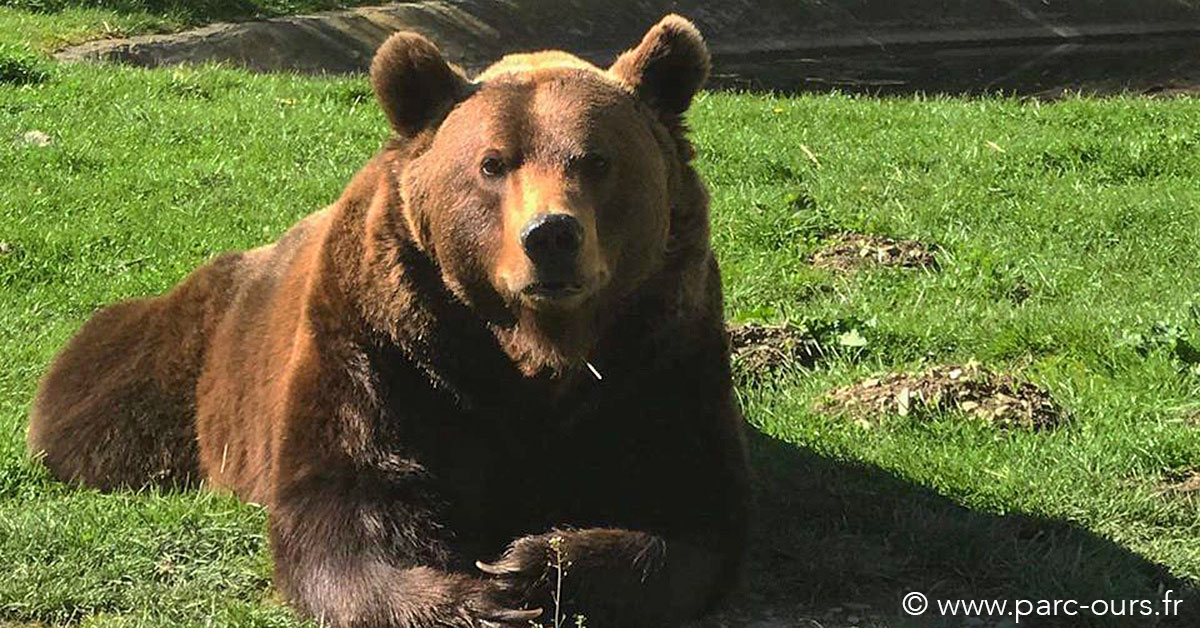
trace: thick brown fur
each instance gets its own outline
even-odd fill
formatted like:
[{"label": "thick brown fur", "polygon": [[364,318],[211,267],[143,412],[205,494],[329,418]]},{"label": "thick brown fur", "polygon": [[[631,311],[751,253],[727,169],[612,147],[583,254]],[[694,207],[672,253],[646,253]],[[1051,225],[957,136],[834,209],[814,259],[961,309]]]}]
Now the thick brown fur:
[{"label": "thick brown fur", "polygon": [[[718,270],[709,245],[707,194],[693,169],[681,117],[708,72],[708,55],[700,36],[687,20],[669,15],[607,71],[558,52],[510,56],[472,82],[445,63],[434,46],[416,34],[398,34],[382,46],[370,76],[397,137],[364,167],[334,205],[303,220],[273,245],[213,260],[163,296],[120,303],[97,312],[60,354],[43,380],[32,410],[28,444],[59,478],[105,489],[201,481],[268,506],[277,586],[300,610],[333,627],[521,626],[552,619],[556,556],[565,570],[561,613],[585,615],[590,628],[671,626],[704,613],[732,587],[743,556],[748,488],[742,424],[731,390]],[[521,249],[521,229],[538,215],[566,213],[580,223],[579,294],[546,300],[529,291],[537,273]]]}]

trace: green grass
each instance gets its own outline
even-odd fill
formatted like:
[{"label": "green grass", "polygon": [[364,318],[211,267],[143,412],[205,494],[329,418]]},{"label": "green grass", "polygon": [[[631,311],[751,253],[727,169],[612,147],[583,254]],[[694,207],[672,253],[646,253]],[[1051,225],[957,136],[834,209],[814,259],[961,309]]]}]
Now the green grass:
[{"label": "green grass", "polygon": [[[1200,177],[1200,103],[1194,100],[1082,99],[1050,104],[1009,100],[878,100],[831,97],[788,99],[712,96],[701,102],[695,117],[705,173],[714,190],[716,243],[723,263],[729,311],[734,318],[857,320],[869,342],[865,355],[839,360],[742,390],[748,414],[767,433],[831,459],[866,462],[987,515],[1023,514],[1073,523],[1150,559],[1194,583],[1200,576],[1200,518],[1194,501],[1159,494],[1162,475],[1200,465],[1200,434],[1193,422],[1200,380],[1169,342],[1154,343],[1156,322],[1174,327],[1185,342],[1200,329],[1191,308],[1200,288],[1200,271],[1188,261],[1200,253],[1200,215],[1195,181]],[[1074,417],[1071,427],[1051,434],[1003,433],[948,417],[929,423],[897,421],[876,432],[812,412],[811,403],[824,389],[872,372],[973,359],[1024,375],[1048,387]],[[919,238],[940,247],[941,272],[879,272],[840,278],[810,269],[804,261],[820,234],[852,230]],[[1028,575],[1019,567],[974,584],[1003,591]],[[930,552],[962,538],[925,535],[912,548]],[[1052,565],[1038,564],[1039,576],[1069,577]],[[1010,298],[1015,285],[1027,286],[1030,296],[1023,301]]]},{"label": "green grass", "polygon": [[[751,580],[757,595],[830,604],[863,600],[890,614],[909,587],[944,596],[1104,599],[1156,597],[1159,581],[1190,587],[1200,582],[1200,512],[1194,499],[1160,492],[1162,479],[1200,467],[1200,379],[1182,346],[1200,333],[1193,311],[1200,280],[1200,100],[1072,99],[1050,105],[1005,99],[894,99],[706,94],[691,113],[703,173],[713,190],[714,239],[725,274],[728,314],[733,320],[794,321],[857,328],[869,343],[859,353],[834,355],[813,368],[744,379],[739,391],[749,418],[761,432],[753,443],[764,507]],[[335,199],[354,171],[382,144],[387,130],[363,80],[257,76],[226,69],[160,70],[58,66],[42,83],[0,84],[0,574],[0,622],[95,625],[298,625],[272,596],[262,510],[204,494],[98,494],[59,486],[25,458],[24,423],[37,378],[59,347],[94,309],[117,299],[162,291],[219,251],[251,247],[271,240],[298,219]],[[826,389],[872,373],[973,358],[1044,384],[1072,415],[1069,426],[1049,433],[1001,432],[948,414],[924,421],[896,418],[873,430],[814,412],[811,404]],[[865,271],[849,277],[813,270],[805,261],[824,235],[846,229],[921,239],[939,247],[940,271]],[[50,134],[54,143],[41,148],[12,141],[33,129]]]}]

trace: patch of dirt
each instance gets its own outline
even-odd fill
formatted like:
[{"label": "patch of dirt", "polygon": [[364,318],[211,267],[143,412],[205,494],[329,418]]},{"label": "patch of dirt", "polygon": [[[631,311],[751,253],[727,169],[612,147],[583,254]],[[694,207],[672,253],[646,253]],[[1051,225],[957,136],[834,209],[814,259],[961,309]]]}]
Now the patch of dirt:
[{"label": "patch of dirt", "polygon": [[1011,302],[1016,305],[1022,305],[1032,296],[1033,290],[1029,283],[1022,278],[1018,277],[1010,288],[1005,292],[1005,296]]},{"label": "patch of dirt", "polygon": [[1007,374],[994,373],[975,362],[969,364],[936,366],[918,373],[891,373],[832,390],[819,402],[823,410],[853,417],[864,427],[877,426],[887,415],[923,416],[946,411],[958,411],[997,427],[1036,430],[1054,429],[1065,422],[1066,415],[1045,389]]},{"label": "patch of dirt", "polygon": [[786,325],[765,325],[754,323],[730,325],[729,332],[734,366],[741,370],[752,372],[770,371],[786,365],[812,366],[822,354],[818,341],[808,332],[798,328]]},{"label": "patch of dirt", "polygon": [[42,131],[36,130],[31,130],[22,134],[14,140],[14,144],[18,146],[33,147],[45,147],[53,144],[53,138],[48,134]]},{"label": "patch of dirt", "polygon": [[829,237],[821,249],[811,256],[811,263],[818,268],[842,272],[850,272],[870,267],[936,268],[936,259],[930,248],[914,239],[900,240],[883,236],[855,233],[842,233]]},{"label": "patch of dirt", "polygon": [[1160,493],[1182,496],[1196,496],[1200,491],[1200,470],[1194,470],[1184,473],[1179,473],[1169,474],[1160,487]]}]

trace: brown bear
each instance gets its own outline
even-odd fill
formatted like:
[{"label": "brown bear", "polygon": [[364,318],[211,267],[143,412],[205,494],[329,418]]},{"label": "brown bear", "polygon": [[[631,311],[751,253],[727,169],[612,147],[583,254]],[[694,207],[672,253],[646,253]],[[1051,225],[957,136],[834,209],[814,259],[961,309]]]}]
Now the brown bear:
[{"label": "brown bear", "polygon": [[582,615],[591,628],[670,627],[702,614],[731,589],[744,554],[748,493],[743,423],[732,393],[719,272],[710,247],[707,194],[695,171],[682,117],[710,70],[708,51],[692,23],[668,15],[606,71],[560,51],[508,56],[469,82],[421,35],[396,33],[377,52],[369,77],[396,135],[355,177],[337,202],[300,222],[273,245],[218,257],[162,296],[119,303],[96,313],[53,362],[33,405],[28,444],[58,478],[102,488],[203,483],[267,506],[277,586],[303,613],[335,627],[521,626]]}]

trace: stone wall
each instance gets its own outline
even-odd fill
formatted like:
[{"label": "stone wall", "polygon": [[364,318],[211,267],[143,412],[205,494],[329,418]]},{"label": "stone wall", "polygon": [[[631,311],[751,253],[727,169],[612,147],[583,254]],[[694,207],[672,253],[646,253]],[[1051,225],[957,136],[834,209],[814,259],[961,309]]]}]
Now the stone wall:
[{"label": "stone wall", "polygon": [[1100,33],[1193,31],[1200,28],[1200,8],[1182,0],[938,0],[421,0],[321,14],[233,24],[217,24],[181,33],[91,42],[59,52],[59,59],[115,61],[150,67],[183,63],[226,62],[259,71],[352,73],[365,70],[376,47],[395,30],[417,30],[437,42],[449,59],[475,70],[508,51],[547,48],[568,49],[594,61],[605,61],[637,40],[647,27],[667,12],[679,12],[696,21],[716,55],[740,55],[781,51],[844,49],[996,39],[1034,41]]}]

